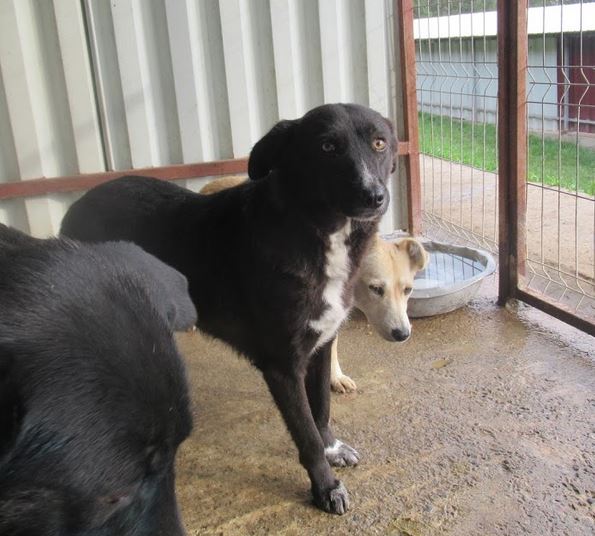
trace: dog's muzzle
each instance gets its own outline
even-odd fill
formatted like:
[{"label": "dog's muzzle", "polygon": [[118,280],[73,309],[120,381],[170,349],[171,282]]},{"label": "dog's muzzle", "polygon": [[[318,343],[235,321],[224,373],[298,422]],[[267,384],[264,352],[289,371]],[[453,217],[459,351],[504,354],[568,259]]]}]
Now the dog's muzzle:
[{"label": "dog's muzzle", "polygon": [[410,330],[394,329],[390,332],[394,340],[399,342],[403,342],[408,339],[411,333]]},{"label": "dog's muzzle", "polygon": [[388,207],[389,196],[386,188],[374,188],[364,190],[360,193],[358,201],[358,208],[357,213],[354,218],[362,221],[375,219],[383,215],[386,211]]},{"label": "dog's muzzle", "polygon": [[383,204],[385,199],[385,192],[381,190],[376,190],[374,191],[368,191],[364,193],[363,198],[364,203],[366,207],[372,209],[376,209],[380,208]]}]

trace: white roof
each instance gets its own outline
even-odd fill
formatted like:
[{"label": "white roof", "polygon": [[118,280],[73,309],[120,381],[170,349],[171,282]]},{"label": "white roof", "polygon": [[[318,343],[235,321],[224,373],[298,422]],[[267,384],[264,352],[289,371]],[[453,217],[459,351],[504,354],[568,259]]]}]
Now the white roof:
[{"label": "white roof", "polygon": [[[441,38],[447,38],[495,36],[497,32],[497,15],[495,11],[478,13],[414,19],[414,39]],[[528,19],[528,34],[535,34],[569,32],[590,31],[595,31],[595,3],[585,3],[560,6],[537,7],[529,8]]]}]

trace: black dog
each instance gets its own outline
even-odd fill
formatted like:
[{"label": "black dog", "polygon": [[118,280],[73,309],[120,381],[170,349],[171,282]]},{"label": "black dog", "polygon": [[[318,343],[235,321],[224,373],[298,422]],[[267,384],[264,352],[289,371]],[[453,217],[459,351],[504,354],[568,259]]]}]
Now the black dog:
[{"label": "black dog", "polygon": [[[150,294],[153,304],[166,320],[172,329],[176,331],[190,330],[196,323],[196,310],[188,293],[188,283],[186,277],[136,245],[128,242],[112,242],[104,244],[96,244],[93,249],[103,259],[107,260],[114,267],[127,272],[134,271],[143,281]],[[32,237],[0,223],[0,249],[17,248],[25,246],[42,246],[46,241]],[[72,245],[72,247],[85,247]]]},{"label": "black dog", "polygon": [[356,105],[335,104],[318,107],[297,120],[280,122],[254,146],[249,162],[249,176],[256,180],[206,197],[181,188],[152,178],[126,177],[97,186],[72,205],[62,224],[62,234],[85,241],[131,240],[188,276],[191,296],[198,310],[198,327],[223,340],[248,357],[261,371],[297,446],[301,462],[310,476],[315,503],[326,511],[343,514],[349,507],[347,491],[333,474],[330,465],[355,465],[360,457],[355,450],[335,439],[329,424],[329,383],[331,342],[352,304],[354,278],[362,257],[388,203],[387,178],[394,167],[395,137],[390,122],[370,109]]},{"label": "black dog", "polygon": [[[36,240],[2,226],[0,230],[0,535],[5,536],[124,536],[183,535],[174,490],[174,459],[177,447],[189,434],[191,427],[185,372],[163,312],[153,300],[153,286],[164,285],[121,265],[126,244],[85,245],[63,240]],[[151,259],[137,247],[130,246],[129,259],[138,258],[139,252]]]}]

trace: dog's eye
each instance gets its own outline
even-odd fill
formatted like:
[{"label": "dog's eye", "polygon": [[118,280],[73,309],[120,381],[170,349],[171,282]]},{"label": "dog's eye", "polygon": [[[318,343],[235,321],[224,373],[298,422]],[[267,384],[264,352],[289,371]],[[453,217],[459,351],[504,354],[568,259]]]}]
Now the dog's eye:
[{"label": "dog's eye", "polygon": [[372,145],[374,150],[378,152],[382,152],[386,149],[387,145],[385,140],[381,138],[375,138],[373,141]]},{"label": "dog's eye", "polygon": [[409,295],[412,291],[412,287],[407,287],[404,289],[404,293],[407,295]]},{"label": "dog's eye", "polygon": [[323,142],[321,147],[324,152],[329,153],[334,152],[336,149],[335,145],[333,143],[329,142]]},{"label": "dog's eye", "polygon": [[382,286],[370,284],[369,287],[370,290],[376,294],[381,297],[384,295],[384,289]]}]

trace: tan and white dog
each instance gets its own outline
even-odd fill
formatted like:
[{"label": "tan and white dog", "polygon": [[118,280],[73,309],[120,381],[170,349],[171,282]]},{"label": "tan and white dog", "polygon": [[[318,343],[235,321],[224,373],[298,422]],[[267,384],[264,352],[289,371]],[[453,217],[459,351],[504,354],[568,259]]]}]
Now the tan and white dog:
[{"label": "tan and white dog", "polygon": [[[368,321],[385,340],[403,342],[408,339],[411,333],[411,326],[407,313],[407,303],[412,291],[414,276],[425,267],[430,257],[420,242],[412,238],[403,238],[396,242],[389,242],[377,236],[362,262],[355,289],[355,306],[364,313]],[[337,356],[337,339],[335,339],[332,349],[331,372],[331,386],[334,391],[343,392],[355,390],[357,386],[350,377],[342,373]]]},{"label": "tan and white dog", "polygon": [[[402,342],[408,339],[411,333],[411,326],[407,313],[407,303],[412,290],[415,274],[426,266],[429,256],[420,242],[412,238],[403,238],[396,242],[388,242],[377,236],[363,260],[355,289],[355,306],[363,312],[371,325],[385,340]],[[355,390],[357,386],[351,378],[343,373],[339,364],[337,346],[338,338],[335,338],[332,348],[331,371],[331,386],[334,391],[342,393]],[[211,194],[238,185],[247,179],[240,176],[227,176],[209,182],[200,190],[200,194]]]}]

